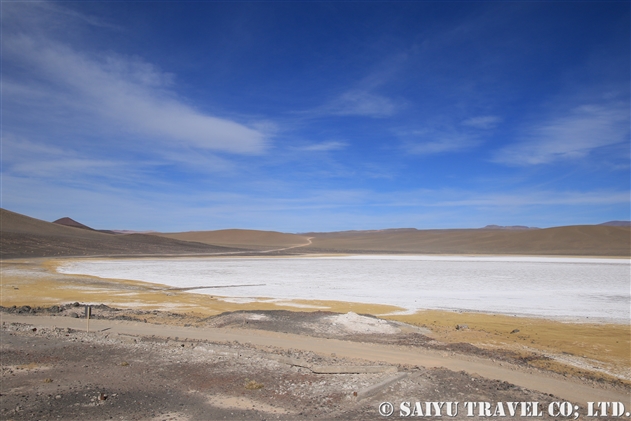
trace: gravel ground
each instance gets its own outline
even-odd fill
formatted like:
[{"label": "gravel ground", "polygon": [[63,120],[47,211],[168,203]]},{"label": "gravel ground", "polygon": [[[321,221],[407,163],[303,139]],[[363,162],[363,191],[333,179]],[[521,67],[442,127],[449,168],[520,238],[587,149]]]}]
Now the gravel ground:
[{"label": "gravel ground", "polygon": [[[462,405],[464,401],[508,402],[513,401],[536,401],[544,408],[557,398],[502,382],[460,372],[402,365],[390,368],[397,372],[330,374],[315,374],[308,366],[357,367],[381,363],[339,358],[334,355],[320,355],[309,352],[268,347],[258,348],[238,343],[218,343],[120,335],[97,332],[88,333],[71,329],[37,329],[25,324],[5,323],[0,331],[2,367],[2,381],[0,401],[0,420],[64,419],[118,420],[265,420],[330,419],[353,420],[384,419],[377,410],[382,401],[391,401],[397,406],[394,416],[399,418],[398,403],[404,401],[461,402],[459,414],[449,419],[469,419]],[[313,318],[330,318],[332,314],[318,314],[307,320],[295,320],[293,324],[313,323]],[[183,316],[160,315],[182,323],[191,322]],[[241,315],[224,315],[214,320],[243,319]],[[70,314],[80,308],[69,305],[60,312]],[[372,387],[388,380],[393,382],[370,393]],[[108,313],[132,317],[104,307],[102,317]],[[268,323],[269,319],[256,315],[248,320]],[[290,316],[283,313],[287,326],[292,324]],[[211,320],[199,320],[198,324],[207,324]]]},{"label": "gravel ground", "polygon": [[[325,338],[333,338],[366,343],[393,344],[460,353],[525,366],[537,359],[545,360],[550,358],[540,354],[533,354],[526,358],[514,352],[500,349],[483,349],[467,343],[445,343],[432,339],[430,330],[398,322],[379,319],[371,315],[341,314],[327,311],[303,312],[295,312],[283,310],[261,310],[229,312],[209,317],[196,317],[192,315],[161,311],[150,311],[114,308],[103,304],[92,307],[92,318],[98,319],[138,321],[161,324],[214,328],[255,329]],[[84,305],[77,303],[47,307],[0,307],[0,312],[35,315],[50,315],[79,318],[84,317]],[[350,316],[351,320],[363,318],[363,323],[348,324],[344,323]],[[374,324],[378,322],[380,327],[388,330],[374,332]]]}]

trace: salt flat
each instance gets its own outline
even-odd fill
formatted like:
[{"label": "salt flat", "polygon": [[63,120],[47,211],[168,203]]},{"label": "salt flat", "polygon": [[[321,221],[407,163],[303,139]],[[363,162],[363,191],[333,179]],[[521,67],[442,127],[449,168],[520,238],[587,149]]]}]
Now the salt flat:
[{"label": "salt flat", "polygon": [[[250,300],[265,299],[311,299],[386,304],[402,307],[411,312],[422,309],[445,309],[534,316],[562,319],[630,323],[630,261],[626,259],[494,256],[392,256],[360,255],[355,256],[292,258],[226,258],[87,260],[66,262],[57,268],[60,273],[82,274],[108,278],[135,280],[184,288],[211,286],[226,286],[222,288],[195,289],[190,292]],[[256,286],[226,287],[244,284],[257,284]]]}]

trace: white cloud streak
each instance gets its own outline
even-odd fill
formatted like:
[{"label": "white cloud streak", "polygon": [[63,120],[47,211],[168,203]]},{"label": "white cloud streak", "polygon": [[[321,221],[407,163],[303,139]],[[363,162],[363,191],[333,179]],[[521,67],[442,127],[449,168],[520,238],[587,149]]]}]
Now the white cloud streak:
[{"label": "white cloud streak", "polygon": [[483,143],[483,136],[489,134],[502,120],[499,116],[489,115],[472,117],[464,120],[457,124],[445,127],[429,127],[417,130],[406,131],[402,131],[398,133],[404,140],[405,148],[408,153],[420,155],[426,155],[455,152],[461,152],[469,150]]},{"label": "white cloud streak", "polygon": [[351,116],[365,116],[379,118],[388,117],[396,113],[398,107],[392,100],[384,96],[378,95],[365,90],[350,90],[341,95],[323,109],[332,115]]},{"label": "white cloud streak", "polygon": [[406,105],[405,101],[393,98],[377,93],[383,85],[387,85],[404,66],[408,58],[408,53],[402,53],[387,57],[381,62],[376,64],[370,72],[353,86],[345,89],[332,100],[324,105],[310,112],[316,115],[358,116],[377,118],[386,118],[395,115]]},{"label": "white cloud streak", "polygon": [[629,141],[629,107],[621,104],[610,104],[605,106],[601,105],[586,105],[574,108],[564,115],[553,117],[528,129],[521,137],[519,142],[499,150],[493,159],[494,162],[510,165],[526,166],[552,163],[556,161],[582,158],[588,155],[594,150],[601,147]]},{"label": "white cloud streak", "polygon": [[398,208],[414,207],[423,208],[451,208],[462,207],[474,209],[507,209],[512,208],[521,209],[525,212],[531,207],[582,206],[586,205],[595,206],[624,205],[629,203],[630,193],[626,191],[601,189],[588,191],[566,190],[519,190],[503,191],[494,193],[477,191],[454,189],[420,189],[408,191],[399,191],[387,193],[367,192],[363,197],[366,205]]},{"label": "white cloud streak", "polygon": [[[70,182],[74,184],[92,184],[88,180],[96,177],[122,181],[142,179],[141,175],[143,171],[142,167],[146,167],[147,163],[136,162],[134,166],[124,162],[103,158],[94,158],[62,147],[35,142],[5,132],[2,139],[2,177],[13,177],[40,178],[46,180],[54,179],[58,182]],[[2,182],[5,187],[6,182]]]},{"label": "white cloud streak", "polygon": [[629,203],[630,196],[628,192],[614,191],[590,191],[586,192],[570,191],[544,191],[540,192],[524,192],[512,194],[495,194],[479,195],[479,197],[453,200],[438,201],[431,206],[461,206],[468,207],[472,206],[479,207],[517,207],[540,206],[566,206],[589,205],[604,205],[625,204]]},{"label": "white cloud streak", "polygon": [[25,36],[9,36],[3,40],[4,60],[11,60],[25,66],[41,80],[45,81],[48,88],[60,96],[72,98],[78,108],[91,111],[102,119],[104,124],[116,124],[129,132],[151,137],[158,141],[198,148],[240,154],[256,154],[264,151],[267,143],[266,133],[236,122],[202,113],[179,99],[168,89],[172,79],[171,75],[160,72],[151,65],[140,60],[111,55],[99,58],[80,53],[63,44],[39,40]]},{"label": "white cloud streak", "polygon": [[297,148],[302,151],[311,152],[326,152],[336,150],[340,150],[345,148],[348,146],[347,143],[335,141],[328,141],[326,142],[316,143],[301,147]]},{"label": "white cloud streak", "polygon": [[486,130],[495,128],[501,121],[501,118],[497,116],[477,116],[479,117],[474,117],[464,120],[461,124],[469,127]]},{"label": "white cloud streak", "polygon": [[423,129],[425,130],[417,130],[402,134],[402,138],[406,139],[405,145],[405,149],[408,153],[420,155],[427,155],[452,152],[459,152],[471,149],[481,143],[479,136],[465,132],[454,130]]}]

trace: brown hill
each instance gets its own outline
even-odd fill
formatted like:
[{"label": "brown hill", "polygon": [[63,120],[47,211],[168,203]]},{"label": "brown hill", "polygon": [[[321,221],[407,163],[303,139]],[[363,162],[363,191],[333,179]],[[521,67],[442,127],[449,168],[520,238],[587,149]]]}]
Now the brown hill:
[{"label": "brown hill", "polygon": [[207,254],[249,250],[270,250],[288,248],[304,253],[404,253],[427,254],[493,254],[538,255],[616,256],[631,257],[631,227],[601,225],[573,226],[526,230],[470,229],[438,230],[396,229],[369,231],[351,231],[328,233],[290,234],[270,231],[243,230],[239,229],[158,234],[112,234],[46,222],[5,210],[0,208],[0,256],[4,258],[58,256]]},{"label": "brown hill", "polygon": [[193,241],[201,243],[233,247],[262,250],[293,247],[308,244],[308,237],[301,235],[284,233],[272,231],[266,231],[235,229],[223,229],[225,230],[205,231],[195,231],[176,233],[160,233],[155,235],[185,241]]},{"label": "brown hill", "polygon": [[237,251],[236,249],[191,242],[182,241],[143,234],[116,235],[85,229],[56,224],[36,219],[0,208],[0,257],[5,258],[62,256],[130,255],[201,254],[207,254]]},{"label": "brown hill", "polygon": [[84,229],[95,231],[94,229],[78,222],[68,217],[63,217],[52,222],[55,224]]},{"label": "brown hill", "polygon": [[109,230],[97,230],[76,221],[71,218],[67,217],[63,217],[52,222],[55,224],[78,228],[105,233],[110,234],[117,234],[117,232]]},{"label": "brown hill", "polygon": [[531,230],[490,230],[468,229],[440,230],[407,230],[401,231],[391,230],[304,234],[312,238],[312,245],[300,250],[315,252],[346,252],[444,254],[500,254],[610,256],[631,256],[631,231],[630,227],[596,226],[570,226]]}]

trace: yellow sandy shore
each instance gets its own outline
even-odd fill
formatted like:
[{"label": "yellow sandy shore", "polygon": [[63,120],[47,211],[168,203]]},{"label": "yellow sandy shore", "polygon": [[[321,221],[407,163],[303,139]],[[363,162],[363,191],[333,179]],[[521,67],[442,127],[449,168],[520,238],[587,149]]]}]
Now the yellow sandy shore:
[{"label": "yellow sandy shore", "polygon": [[279,300],[263,297],[250,301],[243,299],[177,291],[166,285],[116,279],[106,279],[84,275],[67,275],[54,271],[64,260],[45,260],[41,259],[17,260],[2,262],[1,305],[6,306],[48,306],[67,302],[101,303],[117,307],[151,310],[166,310],[208,316],[230,311],[258,309],[263,310],[276,310],[311,311],[322,310],[340,312],[356,312],[368,314],[384,314],[402,311],[400,307],[385,305],[316,300]]},{"label": "yellow sandy shore", "polygon": [[[428,328],[434,332],[436,338],[448,342],[461,342],[470,343],[483,348],[512,350],[526,358],[535,355],[549,356],[550,360],[535,359],[530,364],[540,367],[577,375],[592,371],[631,381],[631,330],[629,325],[586,323],[568,323],[538,318],[515,317],[502,315],[426,310],[410,315],[401,315],[388,318]],[[455,329],[455,325],[467,325],[466,329]]]},{"label": "yellow sandy shore", "polygon": [[[427,310],[411,314],[396,315],[403,309],[385,305],[313,300],[276,300],[264,297],[248,302],[238,299],[176,291],[167,286],[126,280],[104,279],[90,276],[58,274],[55,269],[63,260],[28,259],[4,260],[1,266],[0,305],[5,306],[46,306],[75,302],[105,304],[115,307],[149,310],[165,310],[197,316],[208,316],[236,310],[271,310],[352,312],[375,315],[431,329],[434,339],[444,342],[465,342],[484,348],[505,350],[517,353],[527,359],[536,356],[545,356],[551,359],[534,358],[530,364],[555,371],[580,376],[615,378],[631,383],[631,330],[629,325],[586,323],[566,323],[538,318],[513,317],[498,315]],[[467,325],[467,329],[455,329],[456,325]]]}]

